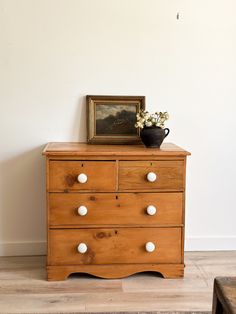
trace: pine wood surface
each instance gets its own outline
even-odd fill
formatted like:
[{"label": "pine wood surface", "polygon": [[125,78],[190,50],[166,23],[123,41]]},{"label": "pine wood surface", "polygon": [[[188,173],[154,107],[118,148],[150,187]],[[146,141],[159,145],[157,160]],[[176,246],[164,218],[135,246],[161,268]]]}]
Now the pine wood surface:
[{"label": "pine wood surface", "polygon": [[47,279],[50,281],[59,281],[67,279],[69,275],[75,272],[89,274],[98,277],[108,279],[119,279],[141,272],[147,272],[147,271],[160,274],[165,278],[171,279],[178,278],[182,278],[184,270],[184,264],[112,264],[108,265],[85,265],[61,266],[47,266]]},{"label": "pine wood surface", "polygon": [[[49,168],[49,191],[82,191],[86,190],[105,191],[115,191],[116,187],[116,163],[113,161],[86,161],[82,162],[78,161],[50,161]],[[88,179],[86,183],[79,183],[77,179],[78,175],[82,173],[87,175]]]},{"label": "pine wood surface", "polygon": [[236,251],[216,252],[185,252],[185,279],[170,279],[166,280],[151,273],[139,273],[123,279],[102,280],[85,274],[77,274],[70,276],[67,280],[50,282],[46,281],[46,273],[45,266],[46,260],[45,256],[23,257],[0,257],[0,314],[13,313],[26,313],[30,314],[41,313],[47,314],[56,313],[85,313],[89,312],[100,313],[116,312],[120,311],[129,312],[167,311],[171,312],[182,311],[196,312],[201,311],[212,311],[213,280],[217,276],[234,276],[236,272]]},{"label": "pine wood surface", "polygon": [[[104,264],[122,264],[133,263],[131,264],[153,263],[157,264],[162,263],[167,263],[177,264],[181,262],[181,228],[144,228],[140,229],[134,228],[111,228],[103,229],[68,229],[67,230],[55,229],[49,231],[50,241],[50,253],[48,257],[48,265],[83,265]],[[85,254],[78,253],[77,248],[79,243],[86,243],[88,250]],[[146,252],[145,245],[149,241],[153,242],[156,247],[155,252]],[[107,273],[106,277],[110,277]]]},{"label": "pine wood surface", "polygon": [[43,152],[44,155],[57,156],[75,155],[84,156],[121,156],[123,155],[128,156],[177,156],[186,156],[191,154],[174,144],[170,143],[163,143],[160,148],[145,148],[144,145],[90,145],[85,143],[73,142],[54,142],[47,144]]},{"label": "pine wood surface", "polygon": [[[184,190],[184,162],[180,161],[119,161],[119,190],[169,190],[167,191],[176,190]],[[149,182],[147,179],[147,174],[150,172],[154,172],[157,176],[157,180],[154,182]]]},{"label": "pine wood surface", "polygon": [[[182,277],[183,273],[184,256],[183,252],[184,244],[184,202],[185,180],[186,157],[189,153],[173,144],[163,145],[161,149],[147,149],[141,145],[127,146],[91,145],[80,143],[52,143],[47,145],[43,153],[47,156],[47,182],[48,250],[48,280],[54,280],[65,279],[73,271],[82,271],[82,267],[88,273],[97,275],[106,278],[118,278],[141,271],[151,270],[161,272],[165,278]],[[85,217],[76,217],[77,200],[84,201],[86,197],[95,200],[91,208],[96,214],[93,219],[90,213]],[[142,204],[147,201],[150,193],[153,199],[161,195],[157,215],[148,219]],[[153,242],[156,246],[156,250],[151,253],[146,253],[145,246],[146,242]],[[77,246],[81,243],[87,243],[88,250],[85,254],[78,253]],[[82,173],[86,174],[88,178],[87,182],[82,184],[77,181],[77,176]],[[157,181],[151,183],[147,179],[148,172],[155,172],[157,176]],[[88,224],[80,224],[81,218]],[[128,213],[133,214],[132,219],[128,217]],[[116,263],[116,268],[110,267]],[[99,270],[98,265],[104,265]],[[106,201],[113,197],[111,202]],[[103,223],[104,218],[108,221]],[[141,205],[141,209],[136,209]]]},{"label": "pine wood surface", "polygon": [[[182,213],[183,193],[112,193],[89,193],[85,194],[53,193],[49,193],[49,220],[50,226],[58,226],[62,225],[67,227],[93,225],[147,225],[162,225],[182,225],[183,221]],[[154,205],[157,210],[156,214],[152,216],[148,215],[146,210],[148,205]],[[88,212],[87,215],[83,216],[78,215],[78,207],[83,205],[87,207]]]}]

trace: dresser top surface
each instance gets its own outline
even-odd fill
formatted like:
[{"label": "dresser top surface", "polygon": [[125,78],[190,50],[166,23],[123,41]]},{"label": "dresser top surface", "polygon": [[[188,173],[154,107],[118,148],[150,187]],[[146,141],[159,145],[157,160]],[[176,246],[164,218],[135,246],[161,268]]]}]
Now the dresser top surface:
[{"label": "dresser top surface", "polygon": [[147,148],[141,144],[142,145],[94,145],[85,143],[77,142],[52,142],[48,143],[43,151],[43,155],[54,156],[74,156],[78,155],[79,156],[122,156],[186,156],[191,154],[189,152],[171,143],[163,143],[160,148]]}]

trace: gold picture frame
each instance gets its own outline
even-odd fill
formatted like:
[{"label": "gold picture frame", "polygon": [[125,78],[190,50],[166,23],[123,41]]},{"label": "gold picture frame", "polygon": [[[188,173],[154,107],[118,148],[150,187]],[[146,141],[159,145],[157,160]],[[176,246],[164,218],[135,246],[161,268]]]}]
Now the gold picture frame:
[{"label": "gold picture frame", "polygon": [[110,96],[86,95],[87,107],[87,141],[91,144],[136,144],[141,143],[140,134],[140,130],[134,127],[136,120],[136,114],[141,110],[145,110],[145,96]]}]

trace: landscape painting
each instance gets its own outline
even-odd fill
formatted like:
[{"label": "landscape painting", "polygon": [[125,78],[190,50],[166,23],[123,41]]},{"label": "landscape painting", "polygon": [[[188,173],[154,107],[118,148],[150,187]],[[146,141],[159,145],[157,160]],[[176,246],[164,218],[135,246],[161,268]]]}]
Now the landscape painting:
[{"label": "landscape painting", "polygon": [[140,130],[135,127],[137,113],[145,109],[145,96],[93,96],[89,95],[86,97],[87,101],[87,133],[88,143],[93,144],[136,144],[141,143],[140,134]]},{"label": "landscape painting", "polygon": [[96,135],[108,135],[110,134],[119,136],[120,135],[133,135],[137,134],[137,130],[134,126],[136,121],[137,105],[135,104],[122,105],[112,104],[96,104]]}]

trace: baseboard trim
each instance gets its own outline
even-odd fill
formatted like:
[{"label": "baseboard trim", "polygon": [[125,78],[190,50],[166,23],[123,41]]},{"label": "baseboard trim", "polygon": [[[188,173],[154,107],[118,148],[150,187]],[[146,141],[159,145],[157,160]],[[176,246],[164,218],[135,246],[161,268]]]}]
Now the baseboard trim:
[{"label": "baseboard trim", "polygon": [[21,241],[23,242],[4,242],[0,243],[0,256],[18,256],[37,255],[45,255],[46,253],[46,242],[44,241],[25,242]]},{"label": "baseboard trim", "polygon": [[[236,236],[219,237],[217,236],[208,237],[200,236],[192,236],[186,238],[185,243],[185,251],[215,251],[232,250],[236,250]],[[21,242],[0,242],[0,256],[17,256],[38,255],[46,255],[46,241],[22,242]]]},{"label": "baseboard trim", "polygon": [[185,251],[217,251],[232,250],[236,250],[236,236],[226,236],[222,237],[218,236],[190,236],[186,238],[185,243]]}]

